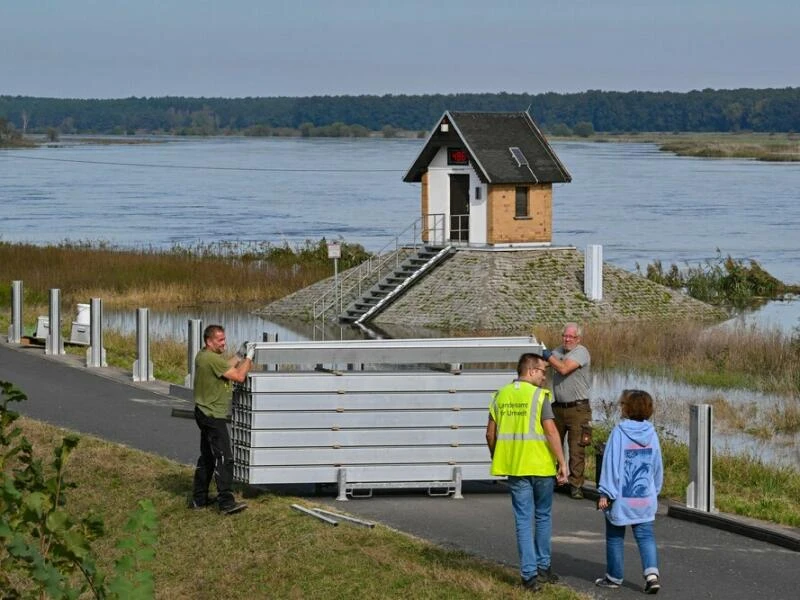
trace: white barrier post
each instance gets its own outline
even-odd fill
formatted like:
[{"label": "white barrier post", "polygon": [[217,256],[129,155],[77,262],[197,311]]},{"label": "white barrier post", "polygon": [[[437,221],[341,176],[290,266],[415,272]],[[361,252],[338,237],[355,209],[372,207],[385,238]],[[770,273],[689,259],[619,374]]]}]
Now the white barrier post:
[{"label": "white barrier post", "polygon": [[45,343],[45,355],[63,355],[64,351],[63,340],[61,335],[60,296],[60,289],[54,288],[50,290],[49,317],[49,324],[48,333]]},{"label": "white barrier post", "polygon": [[103,345],[102,318],[102,299],[93,297],[90,301],[90,345],[86,353],[87,368],[92,368],[107,367],[105,347]]},{"label": "white barrier post", "polygon": [[690,445],[689,449],[690,471],[690,483],[687,489],[687,507],[708,512],[716,512],[713,480],[712,459],[713,425],[713,407],[707,403],[690,406]]},{"label": "white barrier post", "polygon": [[588,245],[585,257],[584,280],[584,293],[589,300],[596,301],[601,301],[603,296],[603,283],[602,279],[603,271],[602,245]]},{"label": "white barrier post", "polygon": [[149,309],[140,307],[137,311],[137,358],[134,363],[133,370],[133,382],[151,381],[154,379],[153,374],[153,365],[149,357]]},{"label": "white barrier post", "polygon": [[8,338],[8,343],[20,344],[22,339],[22,310],[23,288],[21,280],[14,280],[11,285],[12,289],[12,321],[9,327]]},{"label": "white barrier post", "polygon": [[193,388],[193,384],[195,371],[195,357],[204,345],[203,334],[203,327],[201,319],[188,319],[188,333],[187,352],[188,368],[184,383],[185,387]]}]

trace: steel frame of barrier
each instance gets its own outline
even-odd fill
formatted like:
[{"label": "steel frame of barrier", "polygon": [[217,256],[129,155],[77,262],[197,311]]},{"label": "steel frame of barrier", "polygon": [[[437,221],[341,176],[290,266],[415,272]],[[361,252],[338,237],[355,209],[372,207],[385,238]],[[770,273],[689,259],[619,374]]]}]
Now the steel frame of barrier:
[{"label": "steel frame of barrier", "polygon": [[[450,495],[460,499],[462,481],[490,479],[490,457],[484,440],[490,394],[513,378],[517,360],[523,352],[539,353],[544,348],[532,337],[498,338],[458,338],[265,343],[256,343],[256,364],[278,366],[279,371],[251,372],[244,384],[235,386],[232,419],[236,480],[253,485],[286,484],[339,484],[338,500],[371,496],[373,488],[427,488],[429,495]],[[359,370],[338,370],[339,365],[359,365]]]}]

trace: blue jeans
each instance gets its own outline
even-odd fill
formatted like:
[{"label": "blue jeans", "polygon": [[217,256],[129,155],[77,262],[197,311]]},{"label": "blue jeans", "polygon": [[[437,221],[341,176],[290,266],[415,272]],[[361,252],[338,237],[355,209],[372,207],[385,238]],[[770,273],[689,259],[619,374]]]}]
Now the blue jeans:
[{"label": "blue jeans", "polygon": [[509,476],[508,479],[515,521],[517,545],[522,579],[526,580],[537,575],[537,568],[546,569],[551,565],[551,536],[552,530],[551,511],[555,481],[555,477],[523,476]]},{"label": "blue jeans", "polygon": [[[617,583],[622,583],[624,567],[624,548],[625,526],[614,525],[606,519],[606,545],[607,577]],[[644,576],[651,574],[659,575],[657,550],[654,532],[654,520],[632,525],[631,526],[639,551]]]}]

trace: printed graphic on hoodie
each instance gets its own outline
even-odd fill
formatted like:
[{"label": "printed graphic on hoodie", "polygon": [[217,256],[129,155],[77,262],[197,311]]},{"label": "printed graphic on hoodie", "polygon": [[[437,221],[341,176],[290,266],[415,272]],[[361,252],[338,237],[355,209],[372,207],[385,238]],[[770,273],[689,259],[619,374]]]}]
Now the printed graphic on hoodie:
[{"label": "printed graphic on hoodie", "polygon": [[633,448],[625,449],[624,453],[625,457],[622,487],[622,496],[628,498],[644,498],[648,496],[649,490],[649,483],[652,477],[651,473],[653,460],[652,458],[653,452],[653,447],[640,448]]}]

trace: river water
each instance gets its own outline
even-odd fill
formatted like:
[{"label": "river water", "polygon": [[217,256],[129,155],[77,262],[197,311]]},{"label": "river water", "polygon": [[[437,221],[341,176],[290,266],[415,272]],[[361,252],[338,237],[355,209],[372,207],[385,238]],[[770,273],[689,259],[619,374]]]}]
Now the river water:
[{"label": "river water", "polygon": [[[401,178],[422,147],[423,140],[222,138],[202,140],[173,138],[157,143],[126,145],[82,145],[67,140],[55,147],[0,151],[0,242],[104,241],[116,246],[165,248],[227,242],[297,244],[323,237],[361,244],[373,252],[393,243],[394,236],[419,216],[419,185],[403,183]],[[676,157],[659,151],[651,144],[554,143],[554,148],[573,177],[573,183],[554,186],[553,243],[583,249],[589,244],[603,244],[603,260],[631,270],[659,259],[665,266],[714,260],[719,254],[759,261],[766,270],[786,282],[800,284],[800,164]],[[241,311],[218,311],[150,313],[152,335],[185,339],[188,318],[225,323],[232,345],[273,331],[282,340],[307,339],[315,335],[302,324],[271,323]],[[596,409],[626,386],[656,390],[657,400],[682,404],[706,401],[721,394],[732,404],[770,406],[781,399],[678,385],[671,381],[644,380],[634,375],[609,374],[595,380],[592,399]],[[775,302],[732,320],[731,326],[755,326],[791,332],[800,327],[800,301]],[[718,446],[731,446],[775,462],[798,464],[797,435],[765,444],[733,433],[718,437]],[[105,327],[135,331],[135,311],[107,312]],[[326,338],[352,336],[349,330],[336,327],[325,331]],[[686,425],[682,416],[669,425],[678,432]]]}]

